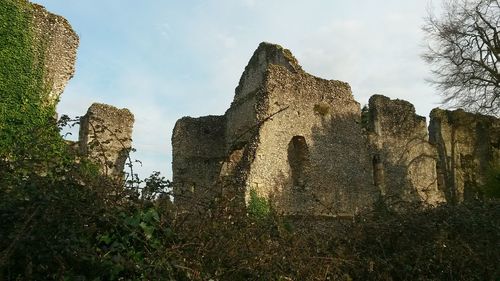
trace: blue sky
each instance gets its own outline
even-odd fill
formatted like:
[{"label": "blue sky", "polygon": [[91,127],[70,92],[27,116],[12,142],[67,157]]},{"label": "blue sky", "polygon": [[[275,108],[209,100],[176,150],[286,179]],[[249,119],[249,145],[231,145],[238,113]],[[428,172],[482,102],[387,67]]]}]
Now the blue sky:
[{"label": "blue sky", "polygon": [[133,145],[138,151],[133,155],[144,163],[136,169],[143,178],[153,171],[161,171],[166,177],[171,178],[171,133],[176,120],[184,116],[220,115],[229,107],[241,74],[252,53],[262,41],[277,43],[291,50],[306,71],[321,78],[347,81],[351,86],[355,97],[363,106],[371,95],[380,94],[413,102],[420,115],[428,116],[431,109],[438,106],[440,99],[436,91],[424,81],[430,76],[429,68],[419,56],[424,50],[424,36],[421,29],[429,4],[427,0],[358,0],[354,1],[324,0],[299,1],[295,0],[187,0],[183,1],[163,0],[134,1],[130,0],[33,0],[52,12],[66,17],[80,37],[76,74],[67,87],[58,107],[58,113],[73,116],[83,115],[92,102],[100,102],[128,108],[134,113],[136,121],[134,128]]}]

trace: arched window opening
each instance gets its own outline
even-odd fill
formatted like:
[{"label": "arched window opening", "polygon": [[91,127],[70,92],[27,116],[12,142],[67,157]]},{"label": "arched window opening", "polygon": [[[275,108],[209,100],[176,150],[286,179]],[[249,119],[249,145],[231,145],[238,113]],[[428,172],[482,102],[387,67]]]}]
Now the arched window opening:
[{"label": "arched window opening", "polygon": [[294,187],[300,190],[306,189],[310,166],[310,155],[308,146],[306,140],[303,136],[294,136],[291,140],[289,144],[288,151],[288,159],[291,170],[291,175]]}]

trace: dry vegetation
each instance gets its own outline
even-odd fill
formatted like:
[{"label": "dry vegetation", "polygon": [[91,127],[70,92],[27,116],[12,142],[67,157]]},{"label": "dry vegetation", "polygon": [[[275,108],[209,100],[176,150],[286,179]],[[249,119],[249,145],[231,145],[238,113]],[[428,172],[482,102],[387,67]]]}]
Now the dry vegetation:
[{"label": "dry vegetation", "polygon": [[270,208],[257,204],[245,212],[226,208],[231,205],[222,198],[211,210],[196,214],[177,214],[168,197],[170,183],[156,173],[142,183],[144,196],[140,197],[137,183],[124,188],[98,175],[92,164],[86,163],[57,166],[60,173],[42,175],[24,170],[19,174],[21,167],[2,161],[1,178],[0,218],[0,280],[495,280],[499,279],[500,203],[494,200],[481,201],[455,206],[443,206],[433,209],[424,209],[417,206],[407,206],[404,212],[395,213],[382,202],[377,205],[374,212],[360,215],[351,220],[339,220],[317,217],[291,217],[278,215]]}]

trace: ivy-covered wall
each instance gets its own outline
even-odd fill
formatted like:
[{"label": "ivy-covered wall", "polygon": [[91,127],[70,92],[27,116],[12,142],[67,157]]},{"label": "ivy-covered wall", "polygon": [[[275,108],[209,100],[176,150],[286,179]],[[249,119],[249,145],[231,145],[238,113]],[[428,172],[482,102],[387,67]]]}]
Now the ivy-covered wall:
[{"label": "ivy-covered wall", "polygon": [[36,144],[43,143],[43,138],[50,143],[60,139],[55,124],[55,107],[67,81],[73,76],[78,38],[65,19],[47,12],[43,7],[32,3],[26,0],[1,0],[0,5],[0,140],[0,156],[12,158],[18,155],[35,153],[39,149],[46,149]]},{"label": "ivy-covered wall", "polygon": [[0,151],[3,155],[16,146],[28,142],[38,128],[43,127],[51,120],[55,113],[54,108],[42,105],[43,96],[47,94],[47,89],[44,89],[43,77],[44,73],[43,58],[35,58],[36,48],[41,47],[33,45],[33,29],[30,20],[34,9],[27,1],[13,0],[3,0],[0,6],[0,91],[1,95],[0,104],[0,136]]}]

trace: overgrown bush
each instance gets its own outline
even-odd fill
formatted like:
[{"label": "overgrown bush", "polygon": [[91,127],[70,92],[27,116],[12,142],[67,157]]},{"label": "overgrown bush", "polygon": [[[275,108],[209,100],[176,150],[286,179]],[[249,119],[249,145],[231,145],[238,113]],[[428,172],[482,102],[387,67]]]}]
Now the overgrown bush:
[{"label": "overgrown bush", "polygon": [[383,209],[348,220],[319,217],[283,217],[271,212],[265,219],[242,215],[236,216],[220,213],[209,213],[199,218],[199,223],[173,227],[185,242],[182,253],[187,259],[187,266],[194,272],[189,276],[193,280],[417,280],[498,280],[500,273],[498,266],[500,255],[497,250],[500,239],[500,203],[495,201],[455,206],[442,206],[432,209],[408,207],[407,211],[393,212],[388,209]]},{"label": "overgrown bush", "polygon": [[495,198],[499,199],[500,197],[500,164],[491,167],[488,172],[486,177],[486,181],[484,185],[482,187],[481,185],[481,190],[485,197],[488,198]]},{"label": "overgrown bush", "polygon": [[[87,159],[78,157],[60,136],[52,115],[46,123],[38,125],[29,137],[16,144],[7,144],[0,152],[0,237],[0,280],[125,280],[186,280],[183,266],[183,258],[175,249],[177,239],[170,227],[171,220],[166,210],[169,204],[161,204],[163,191],[171,184],[156,173],[144,181],[132,181],[129,186],[101,175],[99,167]],[[17,134],[29,129],[32,125],[18,124]],[[144,186],[142,194],[138,188],[140,184]]]},{"label": "overgrown bush", "polygon": [[392,213],[381,216],[372,216],[364,218],[353,226],[354,239],[350,239],[347,245],[356,255],[356,263],[349,270],[349,274],[356,280],[498,280],[500,273],[497,263],[500,259],[500,254],[497,250],[500,239],[500,205],[498,201],[490,202],[482,202],[478,202],[454,206],[443,206],[433,209],[419,209],[402,213]]},{"label": "overgrown bush", "polygon": [[210,208],[192,214],[175,210],[170,201],[171,182],[156,173],[141,182],[135,177],[125,185],[100,175],[98,167],[85,159],[77,158],[67,146],[51,147],[46,138],[40,138],[37,145],[48,149],[26,153],[24,157],[0,157],[0,276],[0,280],[498,280],[500,255],[497,250],[500,239],[500,203],[494,200],[427,209],[416,206],[398,206],[398,213],[380,201],[373,213],[363,214],[349,220],[312,216],[296,217],[279,215],[265,199],[251,191],[248,209],[227,208],[234,205],[234,198],[217,198]]},{"label": "overgrown bush", "polygon": [[0,280],[497,280],[499,276],[500,206],[498,201],[479,202],[455,206],[441,206],[434,209],[415,208],[396,213],[382,206],[373,213],[363,214],[348,221],[321,217],[293,217],[276,214],[272,209],[265,208],[265,216],[257,216],[226,209],[231,198],[220,198],[212,209],[197,214],[175,213],[166,193],[170,183],[156,173],[147,180],[143,190],[149,195],[141,197],[137,190],[124,188],[96,173],[91,164],[69,162],[48,173],[30,172],[11,162],[2,161],[0,173],[1,188],[0,199]]},{"label": "overgrown bush", "polygon": [[0,261],[0,280],[118,280],[123,277],[132,280],[176,280],[184,276],[181,270],[172,266],[184,262],[175,250],[169,255],[169,248],[173,247],[177,241],[162,205],[144,200],[133,191],[96,173],[92,163],[79,162],[56,167],[52,170],[28,170],[11,161],[2,161],[0,172]]},{"label": "overgrown bush", "polygon": [[250,197],[247,210],[248,214],[253,217],[257,219],[263,219],[270,215],[271,210],[270,205],[267,199],[264,197],[259,196],[256,191],[252,189],[251,191],[250,189]]}]

